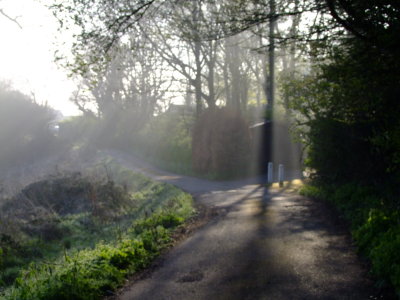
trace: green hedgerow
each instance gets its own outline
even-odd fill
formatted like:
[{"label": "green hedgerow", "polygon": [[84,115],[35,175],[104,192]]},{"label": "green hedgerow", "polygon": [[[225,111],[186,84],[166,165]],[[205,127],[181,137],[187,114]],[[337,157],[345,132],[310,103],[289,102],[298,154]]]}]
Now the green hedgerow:
[{"label": "green hedgerow", "polygon": [[358,247],[360,253],[370,259],[372,272],[376,277],[379,285],[382,286],[392,285],[400,297],[400,211],[392,209],[387,203],[391,203],[388,199],[384,199],[369,187],[365,187],[354,184],[346,184],[339,186],[316,185],[316,186],[309,185],[302,188],[301,194],[328,201],[333,204],[349,223],[352,230],[352,235]]}]

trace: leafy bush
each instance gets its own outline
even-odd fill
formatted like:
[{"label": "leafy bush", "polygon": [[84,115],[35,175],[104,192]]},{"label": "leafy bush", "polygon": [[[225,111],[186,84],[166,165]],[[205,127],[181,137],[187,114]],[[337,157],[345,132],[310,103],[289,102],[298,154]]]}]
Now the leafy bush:
[{"label": "leafy bush", "polygon": [[173,111],[168,111],[153,117],[146,122],[139,125],[133,116],[122,111],[115,114],[112,120],[104,119],[91,120],[96,126],[86,126],[92,130],[86,134],[92,143],[100,147],[109,147],[119,149],[127,153],[134,153],[149,161],[159,166],[168,170],[187,174],[191,173],[191,132],[194,120],[192,113],[184,114]]},{"label": "leafy bush", "polygon": [[54,151],[54,146],[55,138],[50,129],[50,123],[54,118],[54,111],[48,107],[37,104],[32,99],[18,91],[13,90],[0,81],[0,143],[1,147],[0,152],[0,168],[8,168],[13,166],[31,163],[39,158],[44,157]]},{"label": "leafy bush", "polygon": [[336,182],[342,184],[352,180],[357,180],[360,182],[368,182],[373,171],[372,168],[379,166],[379,159],[371,153],[371,146],[368,142],[368,138],[371,134],[368,127],[361,124],[350,124],[345,121],[340,121],[325,117],[319,117],[310,122],[309,138],[312,142],[309,148],[308,155],[308,165],[318,171],[317,176],[325,182]]},{"label": "leafy bush", "polygon": [[60,141],[67,144],[80,142],[89,140],[90,142],[94,142],[95,138],[92,136],[97,134],[95,129],[98,125],[98,122],[94,116],[82,115],[80,116],[73,116],[63,120],[59,125],[59,132],[58,136]]},{"label": "leafy bush", "polygon": [[191,143],[192,139],[191,134],[194,120],[192,115],[186,115],[168,111],[163,114],[152,119],[138,134],[135,141],[133,143],[134,151],[138,152],[147,159],[168,170],[187,174],[191,172]]},{"label": "leafy bush", "polygon": [[151,230],[155,228],[157,228],[157,226],[161,226],[166,229],[175,227],[183,223],[184,220],[185,219],[173,213],[162,213],[160,214],[155,214],[153,215],[149,218],[140,220],[135,222],[133,227],[134,231],[136,234],[140,234],[146,231]]},{"label": "leafy bush", "polygon": [[345,44],[330,48],[329,56],[316,66],[309,74],[302,76],[291,76],[291,80],[284,85],[284,98],[288,100],[288,106],[296,119],[301,131],[301,136],[308,146],[308,167],[312,168],[319,180],[326,184],[336,183],[342,185],[348,182],[355,182],[364,186],[373,185],[377,187],[381,185],[385,186],[386,192],[398,194],[398,184],[400,177],[400,120],[398,116],[400,112],[400,104],[398,100],[400,91],[398,83],[400,79],[400,59],[398,51],[383,51],[355,38],[349,38]]},{"label": "leafy bush", "polygon": [[399,257],[400,249],[400,226],[397,219],[397,226],[393,226],[388,229],[385,233],[379,232],[380,236],[375,239],[374,247],[371,247],[370,256],[372,264],[372,269],[375,274],[384,280],[382,283],[386,283],[384,281],[390,282],[396,289],[399,297],[400,297],[400,255]]},{"label": "leafy bush", "polygon": [[352,229],[352,235],[358,247],[360,253],[366,257],[371,261],[372,268],[372,272],[378,280],[378,285],[383,286],[392,285],[400,296],[400,214],[398,210],[390,209],[393,202],[383,198],[375,191],[370,187],[366,187],[354,184],[347,184],[338,187],[331,185],[307,185],[302,188],[301,194],[329,201],[335,205],[339,211],[349,223]]}]

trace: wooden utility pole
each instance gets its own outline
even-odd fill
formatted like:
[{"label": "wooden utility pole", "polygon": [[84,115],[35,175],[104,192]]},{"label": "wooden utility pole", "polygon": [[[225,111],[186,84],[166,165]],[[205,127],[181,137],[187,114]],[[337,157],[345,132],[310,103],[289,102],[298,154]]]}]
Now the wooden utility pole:
[{"label": "wooden utility pole", "polygon": [[276,11],[275,0],[269,0],[270,9],[269,32],[269,41],[268,60],[269,64],[268,85],[268,91],[267,100],[268,102],[267,107],[271,112],[274,106],[275,98],[275,38],[276,16]]}]

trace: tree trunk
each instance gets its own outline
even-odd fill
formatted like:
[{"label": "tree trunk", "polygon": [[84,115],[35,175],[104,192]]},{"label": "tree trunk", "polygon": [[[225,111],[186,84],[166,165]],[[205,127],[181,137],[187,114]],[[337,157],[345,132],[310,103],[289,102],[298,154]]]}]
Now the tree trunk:
[{"label": "tree trunk", "polygon": [[216,99],[214,82],[215,70],[215,63],[216,57],[215,57],[213,41],[210,41],[209,44],[210,54],[209,52],[208,69],[208,75],[207,79],[208,89],[209,93],[207,101],[208,107],[213,110],[216,106]]},{"label": "tree trunk", "polygon": [[195,43],[194,53],[196,66],[195,83],[194,85],[195,89],[196,112],[196,118],[198,118],[201,113],[202,109],[202,94],[201,73],[201,57],[200,59],[201,42],[198,40],[196,40]]}]

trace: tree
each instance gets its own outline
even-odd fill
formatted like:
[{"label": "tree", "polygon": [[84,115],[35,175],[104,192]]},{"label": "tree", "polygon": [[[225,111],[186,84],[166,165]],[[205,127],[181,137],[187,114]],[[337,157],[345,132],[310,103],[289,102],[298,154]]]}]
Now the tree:
[{"label": "tree", "polygon": [[104,68],[104,70],[95,72],[88,72],[82,78],[81,90],[73,96],[73,100],[84,113],[89,113],[89,105],[97,111],[90,112],[93,114],[97,113],[99,117],[108,117],[119,111],[129,111],[133,113],[131,120],[140,128],[154,113],[159,112],[160,107],[165,100],[165,94],[168,88],[171,84],[171,78],[166,75],[167,67],[163,61],[158,55],[158,51],[153,44],[148,41],[145,37],[132,32],[124,43],[120,42],[115,55]]},{"label": "tree", "polygon": [[0,155],[0,168],[7,168],[33,162],[36,159],[44,156],[50,153],[53,148],[54,136],[51,130],[50,126],[55,114],[53,110],[46,106],[39,105],[27,96],[18,91],[13,90],[10,86],[4,83],[0,83],[0,142],[1,146]]},{"label": "tree", "polygon": [[78,33],[74,34],[75,41],[72,46],[72,61],[65,55],[60,54],[56,59],[63,60],[64,66],[68,68],[74,73],[84,75],[91,70],[96,72],[110,60],[113,47],[117,45],[121,38],[130,32],[131,29],[136,27],[139,20],[151,9],[153,4],[158,4],[156,0],[118,1],[114,0],[110,1],[84,0],[67,0],[60,3],[58,1],[49,6],[55,16],[59,20],[60,30],[69,29],[73,28],[78,29]]},{"label": "tree", "polygon": [[[354,147],[377,151],[396,152],[393,145],[389,147],[380,136],[388,133],[395,140],[397,129],[388,124],[362,121],[377,115],[383,117],[390,102],[396,112],[397,107],[393,97],[397,94],[395,81],[398,71],[392,66],[397,66],[399,48],[399,4],[393,0],[356,1],[342,0],[260,0],[244,1],[240,0],[220,1],[207,0],[177,1],[118,1],[72,0],[66,4],[53,5],[53,9],[59,16],[60,21],[68,20],[81,29],[73,49],[74,59],[70,64],[71,70],[83,74],[102,74],[97,81],[105,84],[100,90],[104,92],[100,98],[111,99],[117,104],[123,97],[122,92],[111,92],[107,84],[119,77],[111,65],[107,66],[114,56],[118,56],[118,48],[124,47],[130,34],[147,37],[141,44],[151,43],[158,56],[177,74],[178,86],[187,93],[193,92],[198,114],[206,106],[213,109],[225,101],[226,105],[243,110],[247,103],[251,82],[263,82],[263,89],[270,106],[274,104],[274,71],[285,69],[293,85],[299,87],[297,91],[292,88],[284,94],[285,107],[302,115],[301,120],[308,129],[304,133],[310,144],[316,149],[314,162],[322,162],[317,168],[322,171],[325,142],[317,143],[317,135],[323,141],[335,140],[338,135],[334,128],[342,128],[343,136],[355,142]],[[296,80],[293,75],[297,56],[304,51],[312,58],[312,62],[321,65],[316,77],[306,77],[304,81],[308,86]],[[238,46],[247,34],[255,41],[254,46],[261,57],[252,56],[242,47]],[[134,58],[136,51],[140,52],[140,44],[128,49]],[[372,56],[379,60],[379,64],[368,64]],[[335,166],[334,158],[322,174]],[[374,73],[386,79],[382,81],[373,78]],[[128,84],[118,85],[118,91],[123,91]],[[284,57],[280,66],[278,55],[283,53]],[[261,101],[259,90],[257,90],[257,102]],[[364,77],[374,84],[368,84]],[[258,62],[252,66],[251,61]],[[391,77],[386,76],[385,69]],[[134,77],[128,80],[134,82]]]},{"label": "tree", "polygon": [[[287,85],[286,92],[290,99],[289,103],[292,109],[299,114],[297,120],[308,126],[302,135],[307,138],[309,146],[309,165],[316,170],[319,177],[323,182],[355,182],[375,185],[385,182],[386,187],[400,178],[400,155],[398,150],[400,146],[400,125],[398,118],[400,107],[398,100],[400,96],[399,75],[400,54],[397,49],[393,48],[397,35],[393,30],[398,25],[399,19],[393,16],[400,11],[386,2],[376,1],[367,5],[363,1],[351,3],[343,2],[347,10],[358,8],[367,11],[354,13],[354,16],[348,15],[337,6],[332,6],[335,2],[329,3],[335,11],[335,20],[340,17],[341,22],[346,22],[346,27],[351,26],[350,34],[343,43],[333,48],[328,61],[321,64],[313,77],[308,76]],[[382,17],[375,13],[369,13],[368,7],[381,11],[390,7],[391,15],[386,15],[383,22]],[[369,20],[370,24],[356,21],[359,14],[376,17]],[[375,35],[379,32],[380,36]]]},{"label": "tree", "polygon": [[215,90],[215,77],[217,53],[218,47],[220,43],[218,40],[202,40],[201,35],[206,19],[210,14],[208,5],[202,5],[202,1],[191,1],[184,4],[177,5],[173,4],[165,8],[160,18],[156,18],[147,28],[142,28],[142,31],[153,44],[157,47],[159,55],[171,66],[171,68],[185,78],[185,82],[189,84],[194,90],[196,106],[196,114],[199,115],[205,103],[211,109],[215,108],[217,99],[217,94]]},{"label": "tree", "polygon": [[329,11],[335,22],[340,25],[355,37],[379,48],[384,49],[390,49],[396,47],[399,43],[398,39],[387,40],[387,37],[394,37],[398,32],[400,24],[399,14],[400,10],[400,3],[394,0],[370,1],[354,1],[326,0],[326,4]]}]

